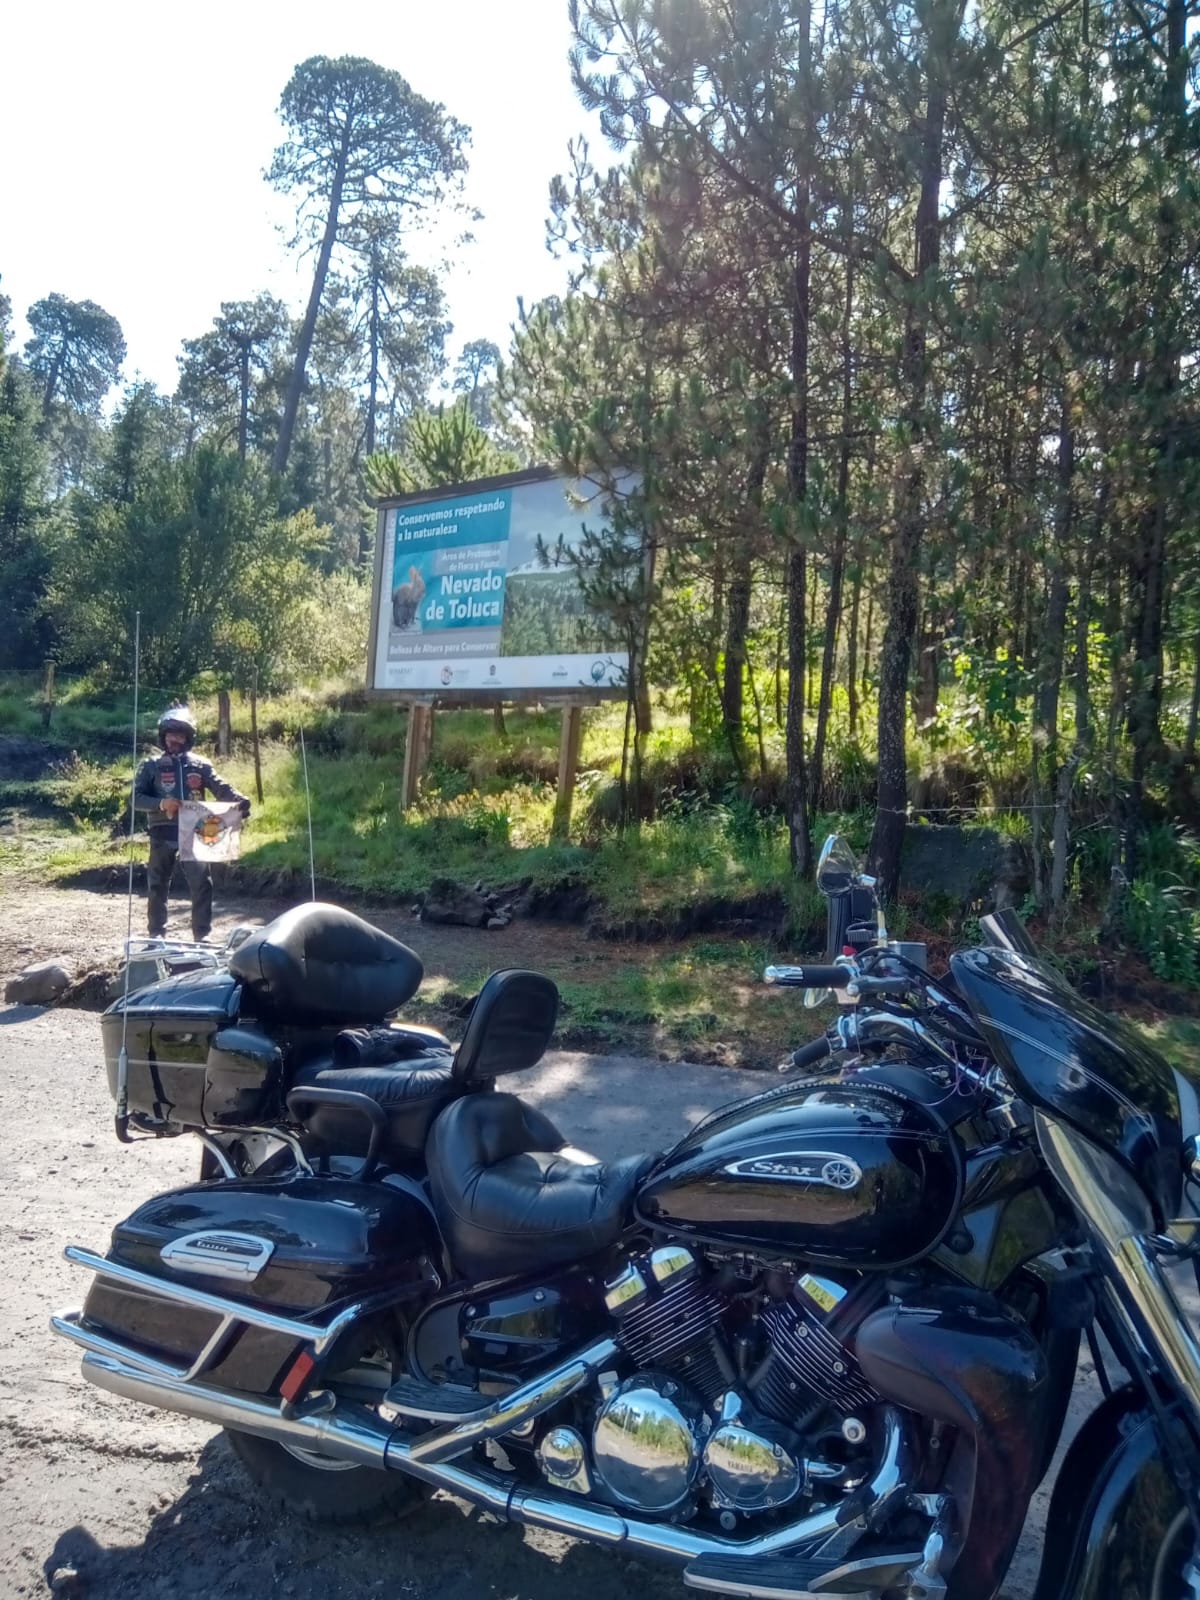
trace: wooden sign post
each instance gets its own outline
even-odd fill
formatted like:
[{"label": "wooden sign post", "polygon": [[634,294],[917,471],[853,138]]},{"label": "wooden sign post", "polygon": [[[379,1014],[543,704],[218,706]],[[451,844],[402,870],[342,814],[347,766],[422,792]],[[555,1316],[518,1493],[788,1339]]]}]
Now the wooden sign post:
[{"label": "wooden sign post", "polygon": [[434,709],[431,701],[414,701],[409,703],[400,804],[401,812],[407,811],[414,805],[419,794],[420,784],[428,764],[432,743]]},{"label": "wooden sign post", "polygon": [[563,705],[556,797],[552,833],[553,839],[564,840],[568,838],[574,790],[576,781],[582,734],[582,707],[578,702]]}]

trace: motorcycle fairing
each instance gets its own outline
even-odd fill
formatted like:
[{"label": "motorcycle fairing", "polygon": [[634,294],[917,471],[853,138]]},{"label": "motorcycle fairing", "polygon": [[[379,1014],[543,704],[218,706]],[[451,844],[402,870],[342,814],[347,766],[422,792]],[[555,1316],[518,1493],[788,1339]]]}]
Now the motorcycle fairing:
[{"label": "motorcycle fairing", "polygon": [[951,960],[952,972],[998,1062],[1020,1096],[1033,1105],[1062,1118],[1129,1166],[1157,1208],[1160,1224],[1177,1215],[1182,1189],[1181,1104],[1172,1067],[1128,1025],[1091,1007],[1047,965],[1006,949],[978,948],[956,953]]}]

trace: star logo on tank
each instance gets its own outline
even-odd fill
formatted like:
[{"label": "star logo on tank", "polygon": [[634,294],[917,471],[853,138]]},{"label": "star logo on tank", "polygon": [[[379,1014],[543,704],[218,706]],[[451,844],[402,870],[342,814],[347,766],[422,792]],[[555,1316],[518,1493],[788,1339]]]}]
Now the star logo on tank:
[{"label": "star logo on tank", "polygon": [[851,1158],[829,1152],[782,1152],[742,1159],[729,1163],[722,1168],[724,1174],[733,1177],[764,1179],[770,1181],[812,1184],[848,1192],[856,1188],[862,1180],[862,1170]]}]

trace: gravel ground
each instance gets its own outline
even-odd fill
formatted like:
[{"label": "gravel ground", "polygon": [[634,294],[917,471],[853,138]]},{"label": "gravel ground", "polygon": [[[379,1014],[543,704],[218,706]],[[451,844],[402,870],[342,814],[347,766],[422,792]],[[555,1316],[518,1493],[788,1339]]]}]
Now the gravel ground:
[{"label": "gravel ground", "polygon": [[[276,1519],[257,1503],[221,1434],[201,1424],[138,1408],[103,1394],[80,1379],[77,1353],[47,1331],[50,1312],[82,1299],[83,1278],[61,1258],[68,1241],[104,1249],[111,1225],[149,1195],[195,1176],[199,1150],[191,1138],[125,1149],[114,1141],[96,1017],[81,1012],[0,1007],[0,1122],[7,1136],[0,1176],[0,1262],[6,1286],[0,1308],[0,1595],[32,1596],[54,1591],[110,1600],[126,1596],[183,1600],[276,1595],[318,1600],[383,1593],[441,1600],[560,1600],[567,1592],[597,1600],[665,1600],[686,1593],[676,1574],[556,1535],[506,1526],[441,1495],[410,1522],[372,1533],[338,1534]],[[763,1085],[729,1070],[557,1053],[522,1081],[525,1091],[579,1144],[606,1155],[665,1144],[703,1112]],[[1045,1503],[1042,1495],[1005,1591],[1008,1600],[1031,1596]]]}]

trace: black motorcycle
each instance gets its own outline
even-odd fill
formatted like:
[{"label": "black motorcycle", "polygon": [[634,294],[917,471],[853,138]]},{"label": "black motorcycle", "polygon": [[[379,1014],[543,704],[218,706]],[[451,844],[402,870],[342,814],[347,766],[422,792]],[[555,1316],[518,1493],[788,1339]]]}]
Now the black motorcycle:
[{"label": "black motorcycle", "polygon": [[1061,1433],[1085,1336],[1105,1393],[1066,1456],[1050,1511],[1038,1600],[1198,1600],[1200,1348],[1165,1269],[1200,1252],[1200,1224],[1180,1216],[1195,1154],[1192,1088],[1124,1026],[1090,1007],[1034,955],[1011,915],[988,920],[985,946],[954,956],[948,975],[931,977],[920,947],[888,940],[872,886],[835,840],[825,847],[820,880],[831,905],[827,962],[768,971],[769,979],[840,998],[839,1021],[795,1063],[810,1073],[711,1114],[669,1151],[599,1164],[497,1081],[533,1066],[549,1043],[558,1010],[554,984],[532,972],[497,972],[477,996],[460,1045],[386,1021],[416,993],[422,966],[404,946],[336,907],[304,906],[247,937],[221,966],[143,989],[105,1014],[106,1051],[123,1137],[199,1132],[211,1177],[154,1199],[117,1226],[106,1257],[72,1246],[67,1257],[95,1274],[84,1308],[59,1314],[52,1325],[84,1348],[83,1375],[117,1395],[219,1424],[256,1480],[293,1511],[345,1523],[413,1509],[437,1487],[517,1521],[676,1562],[688,1587],[763,1600],[857,1594],[880,1600],[986,1600],[997,1593]]}]

